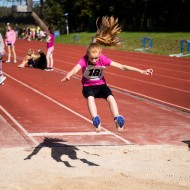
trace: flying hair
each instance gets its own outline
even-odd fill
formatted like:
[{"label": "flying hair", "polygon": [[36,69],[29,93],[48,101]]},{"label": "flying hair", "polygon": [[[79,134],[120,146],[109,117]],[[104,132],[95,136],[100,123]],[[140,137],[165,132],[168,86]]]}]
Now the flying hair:
[{"label": "flying hair", "polygon": [[95,36],[94,37],[94,42],[96,42],[100,44],[100,45],[109,46],[116,46],[120,45],[120,41],[119,37],[116,36],[121,32],[121,28],[118,23],[118,18],[115,19],[113,16],[109,17],[105,16],[102,17],[102,21],[99,27],[98,24],[99,16],[96,21],[97,31]]}]

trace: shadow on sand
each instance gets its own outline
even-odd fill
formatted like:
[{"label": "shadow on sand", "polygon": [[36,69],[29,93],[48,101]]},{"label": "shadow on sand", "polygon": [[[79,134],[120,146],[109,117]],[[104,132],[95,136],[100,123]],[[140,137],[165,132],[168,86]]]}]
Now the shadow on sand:
[{"label": "shadow on sand", "polygon": [[[74,146],[65,144],[62,143],[66,141],[64,141],[60,139],[54,138],[49,138],[45,137],[43,142],[41,143],[36,147],[34,149],[31,154],[30,154],[23,160],[27,160],[32,158],[33,156],[38,154],[40,150],[44,147],[47,147],[51,149],[51,156],[54,160],[58,162],[62,162],[68,167],[72,167],[68,161],[64,161],[60,158],[64,155],[68,156],[71,160],[79,160],[84,163],[90,166],[100,166],[96,164],[92,162],[91,162],[84,158],[78,158],[77,155],[77,151],[79,151],[79,149]],[[84,152],[87,154],[89,154],[90,153]]]}]

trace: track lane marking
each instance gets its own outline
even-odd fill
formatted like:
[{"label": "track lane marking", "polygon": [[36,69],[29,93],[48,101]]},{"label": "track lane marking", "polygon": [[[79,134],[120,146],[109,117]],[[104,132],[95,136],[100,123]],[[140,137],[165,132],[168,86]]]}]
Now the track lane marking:
[{"label": "track lane marking", "polygon": [[36,142],[36,139],[31,136],[30,135],[18,121],[6,110],[5,111],[5,107],[4,109],[0,104],[0,107],[1,111],[2,111],[7,115],[10,120],[11,118],[11,120],[24,134],[36,145],[38,145],[39,144],[37,140]]},{"label": "track lane marking", "polygon": [[45,132],[44,134],[44,132],[42,133],[38,132],[40,133],[29,133],[29,136],[75,136],[82,135],[89,136],[104,135],[109,135],[113,133],[110,131],[104,131],[99,133],[95,132],[65,132],[49,133]]},{"label": "track lane marking", "polygon": [[[148,55],[148,58],[146,54],[143,56],[147,58],[139,58],[139,56],[138,55],[142,53],[134,52],[125,52],[118,50],[112,51],[105,49],[103,50],[107,53],[115,56],[122,59],[129,55],[130,56],[126,58],[138,61],[144,61],[152,63],[157,63],[166,65],[179,66],[179,64],[177,63],[171,63],[171,61],[178,62],[180,61],[181,62],[185,64],[190,62],[188,58],[181,60],[183,59],[176,58],[172,58],[168,56],[161,55],[161,56],[156,54],[155,56],[151,54]],[[74,45],[65,44],[61,44],[64,46],[62,46],[63,48],[60,48],[60,44],[55,44],[56,52],[55,51],[55,55],[57,51],[62,53],[64,50],[64,54],[67,54],[67,52],[71,53],[71,51],[67,51],[68,48],[64,48],[66,47],[71,47],[72,49]],[[72,52],[72,54],[76,55],[80,58],[81,57],[81,53],[83,50],[84,54],[86,49],[85,46],[80,49],[77,48],[75,52]],[[32,41],[28,43],[30,43],[30,47],[36,48],[36,42],[35,40],[33,44]],[[29,46],[25,43],[20,45],[22,45],[22,47],[28,48]],[[189,68],[189,66],[188,65],[184,65],[181,67],[185,67]],[[19,49],[16,51],[25,52],[27,52]],[[45,41],[43,45],[45,49],[46,44]],[[157,61],[155,61],[151,60],[153,59]],[[38,43],[41,44],[42,42]],[[27,42],[26,39],[25,41]],[[140,66],[140,63],[139,64]]]},{"label": "track lane marking", "polygon": [[[178,105],[163,101],[159,99],[154,98],[149,96],[143,95],[143,94],[132,91],[122,88],[109,84],[107,84],[111,87],[117,90],[117,92],[124,94],[125,93],[133,94],[134,95],[137,97],[142,97],[149,100],[160,103],[160,104],[167,105],[170,107],[174,107],[180,110],[184,110],[188,112],[190,112],[190,109],[185,107],[179,106]],[[55,68],[56,70],[54,71],[58,70],[58,72],[66,74],[68,72],[57,68]],[[76,75],[71,78],[74,78],[78,80],[81,80],[81,76],[77,75]],[[123,93],[121,92],[125,92]],[[188,93],[190,93],[189,91]]]},{"label": "track lane marking", "polygon": [[[29,86],[21,81],[18,80],[12,76],[6,73],[5,72],[6,76],[7,76],[18,83],[28,88],[38,94],[49,100],[54,103],[70,112],[79,117],[83,119],[92,124],[92,121],[84,116],[77,112],[62,104],[48,96],[42,93],[36,89],[35,89],[30,86]],[[124,138],[114,133],[110,133],[114,136],[127,144],[133,144]],[[110,131],[103,127],[101,128],[106,132],[110,132]],[[29,134],[26,130],[24,131],[28,133],[26,134]],[[101,131],[99,134],[101,135]]]}]

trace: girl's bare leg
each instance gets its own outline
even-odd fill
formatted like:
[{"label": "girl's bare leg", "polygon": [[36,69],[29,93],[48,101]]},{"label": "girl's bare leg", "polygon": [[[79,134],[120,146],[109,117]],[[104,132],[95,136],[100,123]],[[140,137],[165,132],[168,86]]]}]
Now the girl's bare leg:
[{"label": "girl's bare leg", "polygon": [[50,67],[53,68],[53,53],[51,53],[50,56]]},{"label": "girl's bare leg", "polygon": [[16,63],[16,57],[15,46],[14,45],[11,47],[12,49],[14,59],[14,63]]},{"label": "girl's bare leg", "polygon": [[116,123],[116,127],[118,130],[119,131],[123,131],[123,126],[125,122],[124,117],[120,115],[119,114],[118,108],[115,98],[111,95],[109,96],[108,96],[107,100],[112,114],[115,122]]},{"label": "girl's bare leg", "polygon": [[87,99],[87,101],[88,109],[92,118],[95,118],[93,117],[97,116],[97,109],[95,101],[95,98],[93,96],[89,96]]},{"label": "girl's bare leg", "polygon": [[47,66],[49,69],[50,65],[50,51],[47,51],[46,60],[47,58]]},{"label": "girl's bare leg", "polygon": [[8,58],[7,62],[10,62],[11,58],[11,47],[10,46],[6,46],[8,47]]},{"label": "girl's bare leg", "polygon": [[93,124],[95,127],[96,132],[100,132],[101,130],[101,125],[100,118],[97,114],[97,109],[95,101],[95,98],[93,96],[89,96],[87,99],[87,103],[90,114],[92,118]]},{"label": "girl's bare leg", "polygon": [[118,107],[115,99],[111,94],[109,97],[108,95],[107,101],[109,105],[111,112],[114,118],[118,116],[119,114]]}]

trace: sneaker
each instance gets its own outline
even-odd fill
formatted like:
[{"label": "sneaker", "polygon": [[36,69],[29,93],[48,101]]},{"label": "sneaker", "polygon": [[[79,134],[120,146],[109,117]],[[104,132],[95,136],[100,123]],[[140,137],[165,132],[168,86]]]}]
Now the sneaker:
[{"label": "sneaker", "polygon": [[50,68],[46,67],[48,68],[43,69],[46,71],[50,71]]},{"label": "sneaker", "polygon": [[14,63],[17,63],[17,60],[14,60]]},{"label": "sneaker", "polygon": [[101,130],[101,126],[100,117],[99,116],[95,116],[92,121],[93,121],[93,124],[95,127],[96,132],[100,132]]},{"label": "sneaker", "polygon": [[116,127],[118,130],[119,131],[123,131],[123,127],[125,123],[124,117],[120,115],[118,115],[118,116],[114,118],[115,124],[116,122]]},{"label": "sneaker", "polygon": [[23,64],[21,64],[16,67],[20,68],[25,68],[25,65]]},{"label": "sneaker", "polygon": [[54,69],[53,68],[49,68],[49,71],[53,71]]},{"label": "sneaker", "polygon": [[0,84],[2,84],[6,79],[7,78],[3,75],[1,76],[0,77]]},{"label": "sneaker", "polygon": [[10,60],[8,60],[4,63],[10,63]]}]

